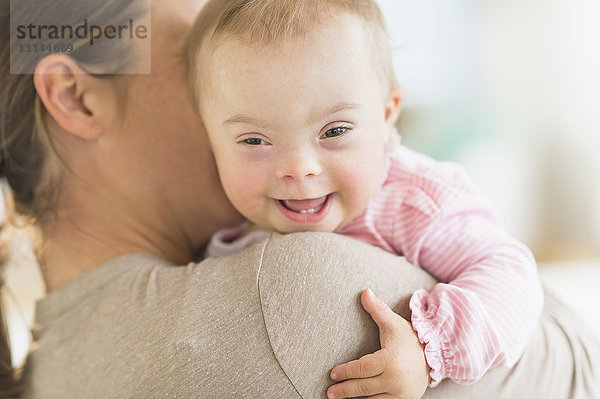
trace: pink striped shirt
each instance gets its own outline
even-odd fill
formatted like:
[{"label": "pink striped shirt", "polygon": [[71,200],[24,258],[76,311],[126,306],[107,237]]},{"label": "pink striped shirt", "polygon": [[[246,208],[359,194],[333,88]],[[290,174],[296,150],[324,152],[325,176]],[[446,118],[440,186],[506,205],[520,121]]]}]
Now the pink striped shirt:
[{"label": "pink striped shirt", "polygon": [[[390,157],[390,167],[386,180],[365,211],[348,225],[337,232],[378,246],[390,252],[404,256],[413,264],[426,270],[440,281],[431,292],[419,290],[414,293],[410,301],[412,324],[425,348],[426,359],[431,369],[431,388],[445,378],[450,378],[458,383],[474,383],[491,367],[512,366],[520,357],[533,331],[541,312],[543,297],[535,261],[530,251],[521,243],[509,237],[488,202],[477,192],[460,166],[447,162],[438,162],[399,145]],[[233,230],[216,233],[209,245],[208,254],[212,252],[221,255],[241,249],[239,244],[228,242]]]},{"label": "pink striped shirt", "polygon": [[526,246],[508,236],[489,204],[472,185],[462,167],[453,163],[435,161],[399,145],[391,159],[391,165],[386,179],[380,191],[361,215],[338,232],[378,246],[390,252],[405,256],[411,263],[426,270],[442,282],[431,291],[417,290],[411,298],[412,324],[425,348],[426,359],[431,369],[431,387],[435,386],[445,377],[460,383],[474,383],[491,367],[512,366],[520,357],[534,329],[542,309],[543,295],[534,258]]}]

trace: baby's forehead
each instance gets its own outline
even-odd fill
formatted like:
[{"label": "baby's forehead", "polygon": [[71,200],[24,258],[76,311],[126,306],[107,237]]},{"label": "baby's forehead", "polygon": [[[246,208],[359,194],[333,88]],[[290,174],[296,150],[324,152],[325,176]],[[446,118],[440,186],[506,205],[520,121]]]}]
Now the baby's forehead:
[{"label": "baby's forehead", "polygon": [[[371,54],[361,54],[379,74],[385,85],[394,84],[393,70],[390,66],[391,62],[385,29],[381,20],[370,15],[362,15],[356,12],[340,9],[338,5],[346,2],[325,0],[325,3],[335,3],[338,8],[318,6],[318,1],[304,0],[307,4],[290,15],[284,15],[280,18],[272,18],[281,10],[276,7],[270,11],[270,16],[262,10],[258,13],[238,13],[231,17],[220,20],[213,29],[201,30],[206,36],[203,40],[197,40],[198,46],[192,68],[199,68],[196,72],[197,81],[206,88],[214,87],[212,80],[220,75],[220,67],[223,62],[228,63],[246,62],[253,63],[259,58],[268,59],[275,63],[285,62],[286,57],[292,56],[302,49],[307,55],[306,48],[321,46],[319,50],[328,49],[334,52],[340,44],[332,40],[327,42],[321,32],[332,29],[344,33],[352,31],[355,35],[340,35],[336,40],[355,40],[356,48],[344,57],[355,56],[361,43],[367,43],[363,47]],[[323,59],[322,54],[308,54],[316,64]],[[266,0],[258,3],[276,6],[279,0]],[[367,0],[355,0],[347,3],[373,3]],[[287,0],[282,2],[301,4],[299,0]]]},{"label": "baby's forehead", "polygon": [[235,38],[247,44],[270,47],[290,43],[294,43],[300,40],[304,40],[313,33],[328,27],[335,26],[342,30],[354,25],[363,27],[366,36],[373,22],[360,15],[346,11],[338,10],[329,10],[317,12],[298,12],[295,18],[266,20],[245,19],[225,25],[216,27],[213,34],[213,38]]},{"label": "baby's forehead", "polygon": [[[272,70],[274,64],[281,68],[273,71],[277,74],[289,71],[305,72],[304,70],[321,69],[325,72],[334,68],[339,64],[361,66],[355,70],[357,74],[373,67],[375,62],[372,56],[373,46],[370,40],[370,35],[363,29],[360,20],[350,15],[342,15],[335,21],[343,25],[343,29],[339,29],[337,24],[320,24],[312,26],[299,34],[266,41],[260,41],[250,35],[243,34],[223,33],[212,40],[207,51],[203,55],[206,59],[207,72],[214,78],[223,77],[223,70],[230,70],[233,64],[241,71],[247,70],[251,65],[258,66],[265,70]],[[303,70],[298,71],[298,66],[304,66]]]},{"label": "baby's forehead", "polygon": [[229,29],[215,30],[210,40],[203,42],[213,51],[220,47],[235,44],[262,52],[277,51],[302,44],[317,44],[322,38],[320,32],[333,27],[342,31],[347,31],[357,27],[356,32],[360,32],[362,39],[373,39],[372,31],[366,21],[353,14],[347,13],[338,13],[329,15],[326,20],[316,20],[286,29],[280,28],[281,32],[277,35],[259,24],[248,24],[245,30],[241,27]]},{"label": "baby's forehead", "polygon": [[[203,94],[203,109],[224,105],[232,109],[252,110],[253,115],[286,109],[290,112],[312,115],[315,111],[321,113],[323,107],[332,107],[341,103],[361,103],[365,95],[375,103],[379,103],[386,89],[371,61],[366,44],[358,45],[351,39],[332,48],[327,40],[314,43],[310,41],[291,46],[249,46],[239,40],[231,40],[217,47],[204,78],[207,89]],[[334,32],[332,38],[349,36],[347,32]],[[311,116],[303,119],[315,119]]]}]

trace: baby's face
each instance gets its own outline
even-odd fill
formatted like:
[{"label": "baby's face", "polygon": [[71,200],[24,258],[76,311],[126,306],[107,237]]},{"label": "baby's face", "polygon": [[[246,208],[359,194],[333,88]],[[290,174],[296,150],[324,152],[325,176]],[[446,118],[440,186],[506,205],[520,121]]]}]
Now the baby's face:
[{"label": "baby's face", "polygon": [[316,29],[305,38],[283,45],[257,49],[232,39],[223,41],[212,56],[210,70],[206,77],[210,81],[208,93],[202,93],[201,111],[210,139],[224,189],[233,205],[246,217],[260,227],[285,232],[310,230],[334,231],[346,225],[363,211],[382,183],[386,167],[384,149],[399,106],[399,95],[390,97],[371,60],[372,52],[361,21],[348,15],[332,18],[327,25]]}]

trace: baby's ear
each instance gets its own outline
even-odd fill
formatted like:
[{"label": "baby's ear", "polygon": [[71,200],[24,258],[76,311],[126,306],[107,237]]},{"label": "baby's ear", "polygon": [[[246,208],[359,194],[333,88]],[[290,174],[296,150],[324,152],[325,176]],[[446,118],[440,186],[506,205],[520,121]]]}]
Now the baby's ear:
[{"label": "baby's ear", "polygon": [[394,126],[398,118],[398,117],[402,102],[402,93],[399,87],[392,87],[389,94],[385,104],[385,120],[389,127]]}]

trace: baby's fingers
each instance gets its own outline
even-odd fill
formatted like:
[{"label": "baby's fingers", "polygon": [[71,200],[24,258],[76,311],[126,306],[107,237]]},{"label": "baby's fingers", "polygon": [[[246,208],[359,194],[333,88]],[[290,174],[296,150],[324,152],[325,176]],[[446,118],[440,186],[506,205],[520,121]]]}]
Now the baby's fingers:
[{"label": "baby's fingers", "polygon": [[379,377],[375,377],[373,378],[348,380],[331,386],[327,391],[327,398],[332,399],[349,398],[364,397],[383,393],[387,390],[383,380]]},{"label": "baby's fingers", "polygon": [[383,351],[379,350],[377,352],[363,356],[356,360],[334,367],[331,372],[331,379],[337,381],[341,381],[349,379],[365,378],[374,377],[383,373],[385,366],[385,357]]}]

